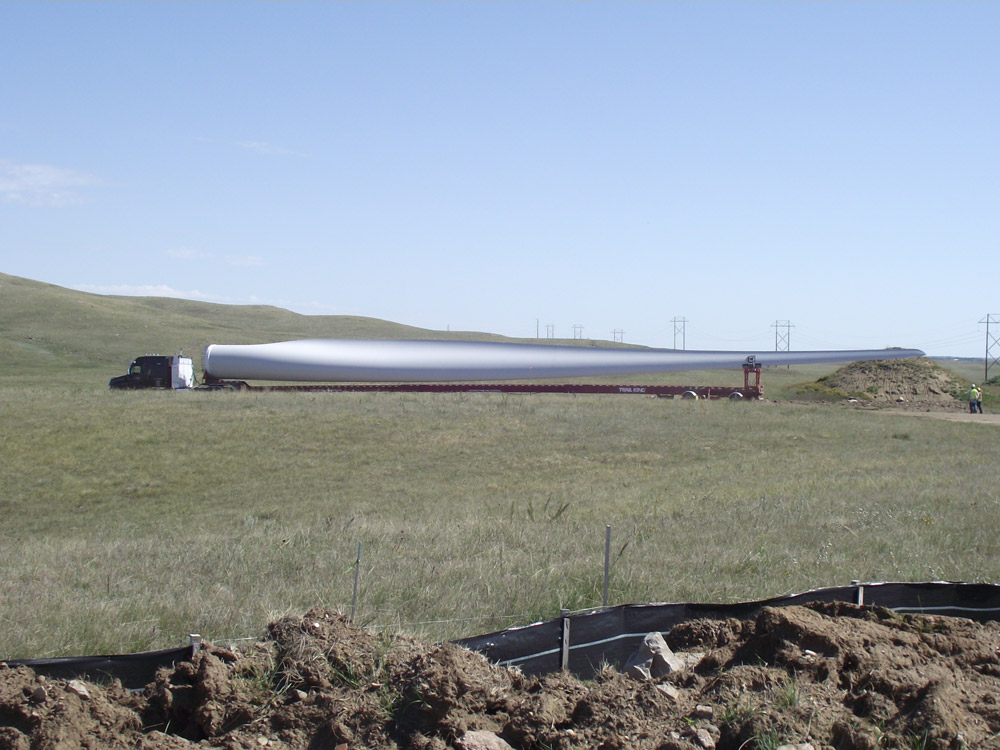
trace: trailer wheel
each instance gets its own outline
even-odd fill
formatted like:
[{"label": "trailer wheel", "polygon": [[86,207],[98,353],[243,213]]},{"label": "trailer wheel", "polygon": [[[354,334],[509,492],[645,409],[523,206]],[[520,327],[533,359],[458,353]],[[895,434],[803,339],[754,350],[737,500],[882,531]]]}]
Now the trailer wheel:
[{"label": "trailer wheel", "polygon": [[693,391],[689,390],[682,393],[681,398],[684,400],[698,400],[699,398],[698,394]]},{"label": "trailer wheel", "polygon": [[738,391],[733,391],[735,392],[730,393],[729,398],[732,401],[740,401],[744,398],[742,393]]}]

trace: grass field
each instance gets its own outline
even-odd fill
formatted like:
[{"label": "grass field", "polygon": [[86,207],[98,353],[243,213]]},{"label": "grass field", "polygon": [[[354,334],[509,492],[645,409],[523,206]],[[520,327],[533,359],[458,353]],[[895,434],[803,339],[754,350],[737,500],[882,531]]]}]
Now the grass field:
[{"label": "grass field", "polygon": [[[1000,435],[995,427],[918,419],[821,405],[669,401],[636,396],[453,394],[112,393],[106,379],[124,371],[130,354],[195,346],[171,339],[151,321],[150,345],[108,343],[112,353],[88,358],[106,333],[83,325],[72,335],[12,312],[6,299],[0,318],[0,509],[3,513],[0,589],[0,656],[8,658],[123,652],[182,645],[191,631],[215,640],[257,635],[274,616],[315,606],[350,607],[357,545],[362,544],[358,621],[438,640],[482,633],[601,603],[605,524],[612,525],[611,602],[738,601],[861,580],[1000,580],[995,520],[1000,508]],[[62,295],[66,322],[80,305],[107,303],[108,317],[130,314],[108,299],[16,282],[29,291]],[[772,398],[828,369],[765,371],[764,386]],[[228,311],[232,338],[205,323],[204,337],[227,343],[251,338],[259,320]],[[657,382],[720,383],[741,373],[676,373]],[[288,321],[288,337],[317,335]],[[179,302],[170,320],[188,320]],[[11,277],[0,277],[0,294],[9,290]],[[123,322],[129,340],[142,337]]]}]

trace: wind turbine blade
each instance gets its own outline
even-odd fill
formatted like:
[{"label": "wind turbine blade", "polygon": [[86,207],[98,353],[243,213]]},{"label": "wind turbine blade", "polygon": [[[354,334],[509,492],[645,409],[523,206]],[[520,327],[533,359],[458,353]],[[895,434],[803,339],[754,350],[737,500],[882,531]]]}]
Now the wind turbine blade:
[{"label": "wind turbine blade", "polygon": [[903,349],[781,352],[751,350],[733,351],[701,351],[611,348],[463,341],[312,339],[253,345],[210,345],[205,352],[205,373],[220,379],[328,382],[448,382],[539,379],[655,373],[659,372],[736,367],[749,363],[764,366],[923,357],[921,350]]}]

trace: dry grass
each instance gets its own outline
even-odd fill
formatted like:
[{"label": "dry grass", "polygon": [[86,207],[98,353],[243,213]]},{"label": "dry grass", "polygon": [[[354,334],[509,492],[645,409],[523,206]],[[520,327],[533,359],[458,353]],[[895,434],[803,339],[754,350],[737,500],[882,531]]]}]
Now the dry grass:
[{"label": "dry grass", "polygon": [[675,600],[736,601],[861,580],[1000,580],[994,519],[999,503],[1000,442],[992,428],[792,404],[689,403],[640,397],[476,394],[312,394],[113,393],[88,387],[36,388],[14,384],[0,389],[0,507],[4,512],[0,623],[0,655],[8,658],[127,651],[178,645],[193,631],[214,639],[256,635],[273,616],[321,605],[349,608],[357,543],[363,543],[358,620],[437,639],[476,634],[601,603],[605,523],[612,525],[611,603]]}]

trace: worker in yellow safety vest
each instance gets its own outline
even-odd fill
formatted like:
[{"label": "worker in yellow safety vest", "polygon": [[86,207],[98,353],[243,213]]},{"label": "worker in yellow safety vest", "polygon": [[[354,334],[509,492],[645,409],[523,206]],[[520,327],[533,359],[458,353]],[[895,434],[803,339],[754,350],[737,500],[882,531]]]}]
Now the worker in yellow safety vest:
[{"label": "worker in yellow safety vest", "polygon": [[977,388],[975,384],[972,384],[969,394],[969,403],[970,413],[982,413],[982,392]]}]

